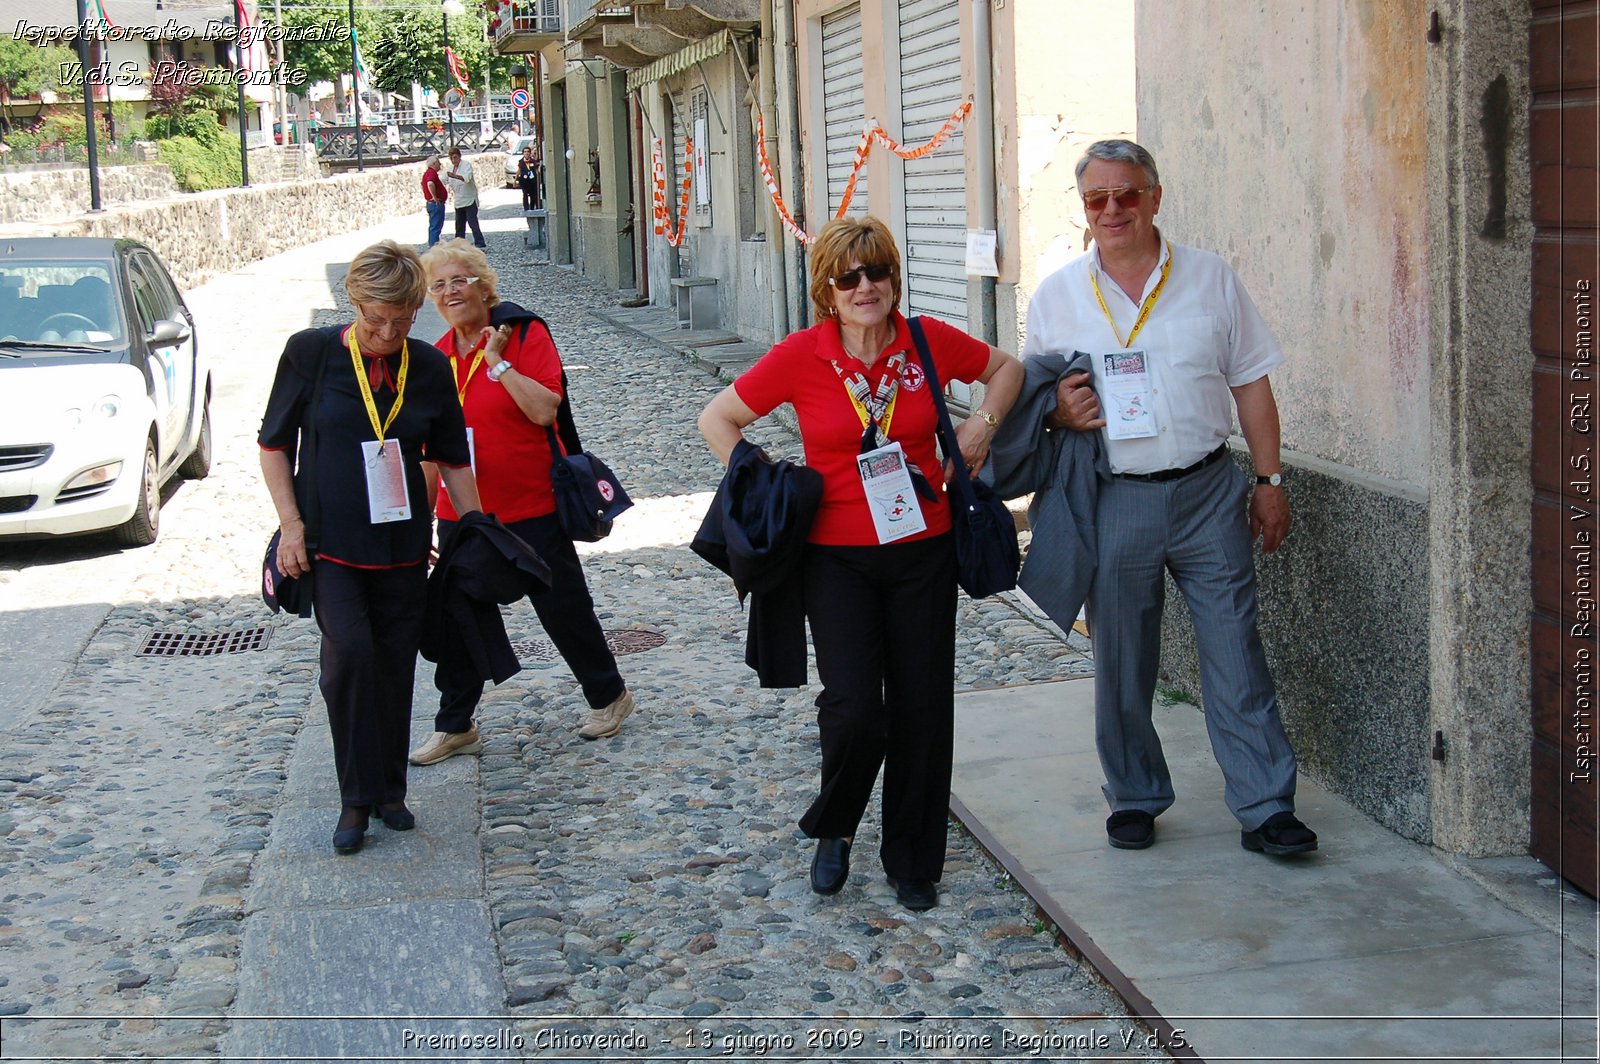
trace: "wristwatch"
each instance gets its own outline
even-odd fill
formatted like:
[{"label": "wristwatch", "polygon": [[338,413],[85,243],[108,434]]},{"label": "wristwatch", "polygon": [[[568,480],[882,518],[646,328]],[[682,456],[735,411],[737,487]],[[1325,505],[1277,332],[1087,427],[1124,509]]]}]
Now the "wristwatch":
[{"label": "wristwatch", "polygon": [[1268,475],[1258,475],[1256,478],[1257,485],[1278,487],[1282,485],[1283,477],[1281,473],[1275,473]]},{"label": "wristwatch", "polygon": [[973,411],[974,415],[978,417],[982,420],[992,429],[997,428],[1000,422],[998,417],[992,413],[980,408]]},{"label": "wristwatch", "polygon": [[513,368],[512,363],[508,360],[502,360],[487,371],[487,378],[492,381],[497,382],[503,377],[506,372]]}]

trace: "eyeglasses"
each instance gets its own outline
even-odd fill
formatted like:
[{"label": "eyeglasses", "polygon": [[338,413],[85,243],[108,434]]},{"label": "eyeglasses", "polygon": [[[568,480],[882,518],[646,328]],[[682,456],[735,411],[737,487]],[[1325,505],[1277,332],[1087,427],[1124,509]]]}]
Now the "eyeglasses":
[{"label": "eyeglasses", "polygon": [[452,292],[462,291],[467,287],[478,282],[481,278],[474,276],[460,276],[433,281],[427,287],[428,294],[438,295],[447,291]]},{"label": "eyeglasses", "polygon": [[838,276],[829,278],[829,284],[840,291],[848,291],[856,289],[864,276],[869,282],[878,283],[891,276],[892,268],[887,265],[865,265],[844,272]]},{"label": "eyeglasses", "polygon": [[1081,193],[1085,209],[1096,211],[1104,209],[1109,199],[1115,199],[1118,206],[1124,209],[1132,209],[1138,206],[1143,196],[1154,189],[1155,185],[1141,187],[1126,186],[1109,189],[1091,189]]},{"label": "eyeglasses", "polygon": [[417,312],[413,312],[409,317],[392,319],[378,318],[369,315],[363,307],[358,306],[357,310],[364,322],[376,331],[381,332],[392,330],[406,331],[416,320]]}]

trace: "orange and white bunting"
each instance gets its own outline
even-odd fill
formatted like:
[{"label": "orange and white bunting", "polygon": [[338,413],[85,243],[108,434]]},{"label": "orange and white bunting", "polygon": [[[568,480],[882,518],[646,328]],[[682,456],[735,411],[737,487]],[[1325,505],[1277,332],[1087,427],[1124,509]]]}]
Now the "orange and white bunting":
[{"label": "orange and white bunting", "polygon": [[[969,98],[957,108],[931,139],[916,148],[906,149],[892,139],[884,128],[871,118],[866,123],[856,149],[853,167],[834,218],[844,217],[852,200],[860,172],[866,161],[873,140],[878,140],[902,159],[915,160],[929,155],[950,139],[971,111],[972,102]],[[758,158],[763,179],[782,223],[788,231],[804,244],[811,244],[815,239],[798,224],[783,200],[766,154],[764,115],[757,110],[758,133],[757,144]],[[660,176],[659,143],[657,139],[657,233],[666,235],[665,225],[671,222],[666,216],[664,181]],[[686,180],[684,195],[684,215],[687,213],[688,185]]]},{"label": "orange and white bunting", "polygon": [[676,221],[672,217],[667,204],[667,189],[665,169],[662,156],[663,148],[660,138],[653,138],[652,143],[653,184],[652,195],[655,234],[666,238],[671,247],[680,247],[686,233],[693,174],[693,140],[686,138],[685,143],[684,175],[682,182],[680,201]]}]

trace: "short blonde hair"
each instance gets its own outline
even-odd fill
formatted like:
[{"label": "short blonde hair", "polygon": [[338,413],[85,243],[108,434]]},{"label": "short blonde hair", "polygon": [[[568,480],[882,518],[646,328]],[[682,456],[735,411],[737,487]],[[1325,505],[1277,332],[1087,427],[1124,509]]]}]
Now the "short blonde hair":
[{"label": "short blonde hair", "polygon": [[898,308],[902,292],[901,261],[892,234],[883,222],[871,216],[833,219],[823,227],[814,242],[811,257],[811,277],[810,292],[816,317],[821,321],[835,316],[833,288],[829,281],[847,270],[852,259],[858,259],[864,266],[889,265],[893,293],[891,309]]},{"label": "short blonde hair", "polygon": [[460,266],[479,279],[480,290],[486,298],[488,306],[492,308],[501,302],[497,288],[498,275],[481,250],[464,239],[458,237],[437,243],[420,257],[428,281],[432,280],[435,272],[448,263]]},{"label": "short blonde hair", "polygon": [[369,304],[395,306],[415,310],[421,306],[426,297],[426,279],[421,261],[415,249],[392,240],[383,240],[359,252],[350,263],[344,282],[345,291],[352,303],[358,305]]}]

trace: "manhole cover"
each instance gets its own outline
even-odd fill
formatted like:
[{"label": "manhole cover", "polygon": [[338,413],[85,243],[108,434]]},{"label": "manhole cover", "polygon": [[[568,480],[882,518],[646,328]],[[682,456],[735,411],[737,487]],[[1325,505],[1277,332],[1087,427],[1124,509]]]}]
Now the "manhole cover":
[{"label": "manhole cover", "polygon": [[271,627],[256,627],[248,629],[210,633],[198,633],[159,631],[150,633],[136,652],[136,656],[175,657],[211,656],[246,652],[264,649],[270,644]]},{"label": "manhole cover", "polygon": [[[614,655],[623,656],[642,652],[664,645],[666,637],[658,633],[636,630],[613,630],[603,632],[608,645]],[[560,660],[559,653],[551,642],[545,639],[512,640],[511,646],[520,662],[529,665],[541,665],[552,664]]]}]

